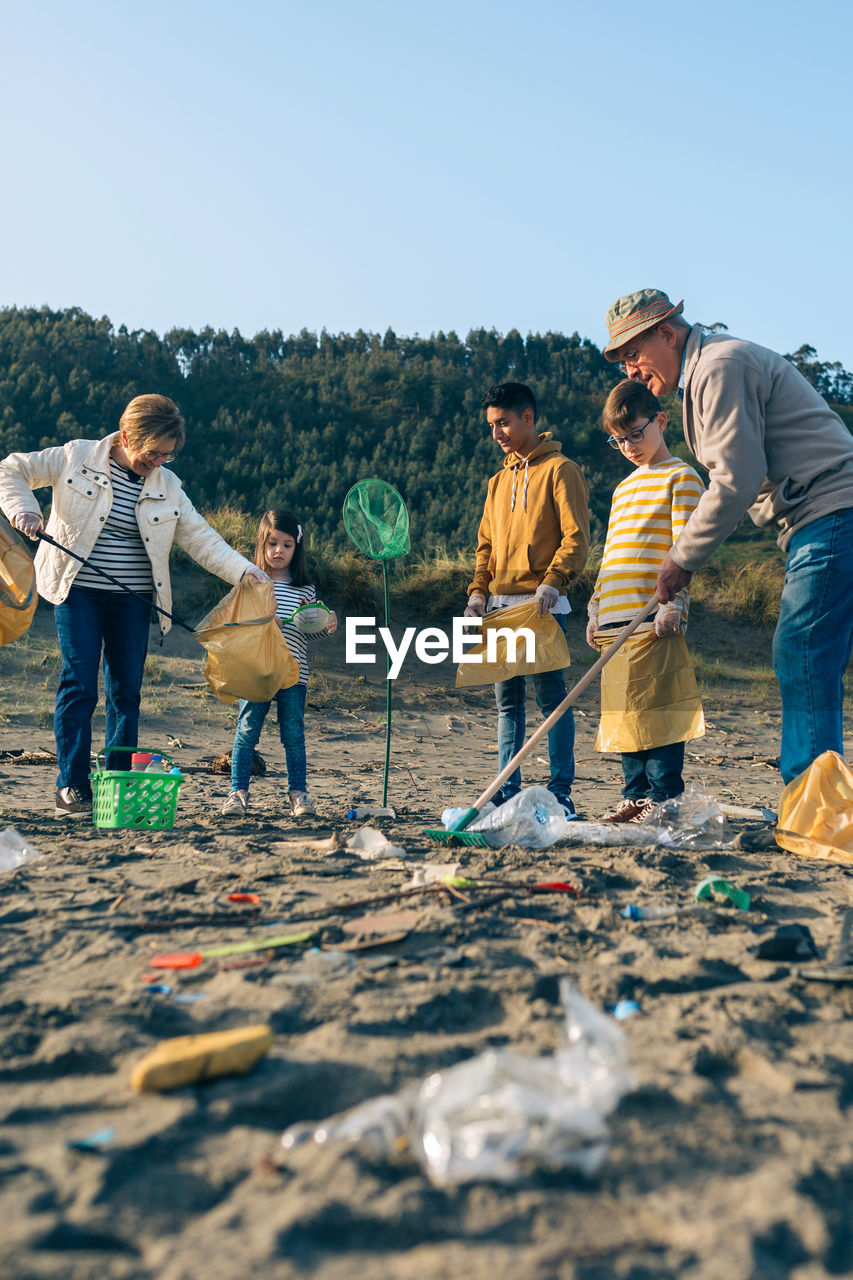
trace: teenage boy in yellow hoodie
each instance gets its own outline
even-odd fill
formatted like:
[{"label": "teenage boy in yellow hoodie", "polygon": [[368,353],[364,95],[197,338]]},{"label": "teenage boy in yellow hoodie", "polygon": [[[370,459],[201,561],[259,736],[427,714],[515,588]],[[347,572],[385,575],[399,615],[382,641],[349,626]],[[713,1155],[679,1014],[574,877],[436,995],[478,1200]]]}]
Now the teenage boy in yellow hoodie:
[{"label": "teenage boy in yellow hoodie", "polygon": [[[469,587],[465,616],[482,616],[488,611],[537,599],[541,616],[550,611],[564,632],[570,607],[565,589],[585,566],[589,545],[588,490],[579,466],[562,455],[562,447],[549,432],[539,433],[536,428],[537,405],[533,391],[524,384],[508,382],[490,388],[480,400],[493,438],[505,455],[502,470],[491,478],[478,534],[475,575]],[[525,742],[525,677],[519,676],[495,685],[498,714],[499,772]],[[551,775],[548,785],[569,816],[576,816],[570,793],[574,777],[574,717],[569,709],[548,734]],[[536,702],[546,718],[567,694],[563,670],[533,674]],[[521,789],[521,774],[518,768],[493,799],[499,805]]]}]

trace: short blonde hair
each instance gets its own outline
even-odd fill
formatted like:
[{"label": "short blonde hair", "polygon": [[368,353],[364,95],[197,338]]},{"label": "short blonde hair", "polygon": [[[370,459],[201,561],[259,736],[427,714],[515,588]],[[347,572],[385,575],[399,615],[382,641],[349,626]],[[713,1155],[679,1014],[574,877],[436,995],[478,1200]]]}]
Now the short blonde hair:
[{"label": "short blonde hair", "polygon": [[174,440],[176,452],[185,443],[185,426],[183,416],[175,403],[167,397],[157,394],[143,394],[132,399],[126,407],[120,419],[119,428],[126,432],[128,444],[135,450],[143,451],[163,440]]}]

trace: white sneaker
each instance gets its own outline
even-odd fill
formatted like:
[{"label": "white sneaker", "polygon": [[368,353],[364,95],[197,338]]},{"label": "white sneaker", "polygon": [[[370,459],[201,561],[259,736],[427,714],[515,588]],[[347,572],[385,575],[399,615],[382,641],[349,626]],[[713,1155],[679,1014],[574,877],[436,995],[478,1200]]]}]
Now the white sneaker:
[{"label": "white sneaker", "polygon": [[293,816],[313,815],[317,812],[308,792],[294,791],[289,793],[289,799]]},{"label": "white sneaker", "polygon": [[221,811],[222,815],[233,815],[242,816],[246,811],[248,807],[248,792],[244,790],[235,790],[230,792],[224,803]]}]

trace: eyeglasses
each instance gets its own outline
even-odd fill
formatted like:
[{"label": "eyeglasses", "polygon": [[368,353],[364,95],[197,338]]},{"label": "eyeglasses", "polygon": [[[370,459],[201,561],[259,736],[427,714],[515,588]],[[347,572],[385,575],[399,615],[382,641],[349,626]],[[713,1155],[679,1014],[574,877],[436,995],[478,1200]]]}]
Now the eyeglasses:
[{"label": "eyeglasses", "polygon": [[619,362],[619,367],[623,373],[627,373],[627,365],[637,366],[638,358],[644,345],[647,340],[655,331],[657,326],[644,332],[637,346],[631,351],[626,353]]},{"label": "eyeglasses", "polygon": [[173,452],[161,452],[152,450],[142,453],[142,458],[149,462],[154,463],[158,462],[167,463],[174,460],[177,455]]},{"label": "eyeglasses", "polygon": [[654,421],[654,416],[646,422],[643,427],[635,429],[624,436],[609,435],[608,440],[608,444],[615,449],[620,449],[627,443],[636,444],[640,443],[643,439],[645,431],[650,424]]}]

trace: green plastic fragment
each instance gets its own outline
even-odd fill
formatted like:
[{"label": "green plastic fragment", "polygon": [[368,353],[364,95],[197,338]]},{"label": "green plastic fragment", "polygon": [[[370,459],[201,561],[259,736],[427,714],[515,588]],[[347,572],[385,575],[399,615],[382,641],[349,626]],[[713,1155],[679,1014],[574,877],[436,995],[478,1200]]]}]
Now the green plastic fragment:
[{"label": "green plastic fragment", "polygon": [[723,878],[709,875],[698,884],[694,892],[694,900],[711,899],[714,892],[722,894],[729,899],[736,908],[743,910],[748,910],[750,906],[750,895]]}]

